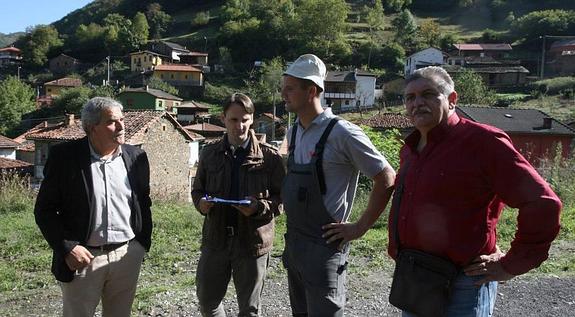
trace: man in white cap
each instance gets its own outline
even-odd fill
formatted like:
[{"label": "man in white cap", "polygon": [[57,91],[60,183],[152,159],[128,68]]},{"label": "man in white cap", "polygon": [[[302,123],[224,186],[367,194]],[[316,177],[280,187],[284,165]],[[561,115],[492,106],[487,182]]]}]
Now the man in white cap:
[{"label": "man in white cap", "polygon": [[[288,111],[296,113],[298,118],[287,134],[289,148],[288,171],[283,183],[282,198],[287,218],[286,242],[283,259],[288,275],[290,300],[293,316],[343,316],[345,301],[345,282],[349,242],[360,237],[374,224],[389,201],[393,188],[395,173],[390,165],[359,127],[332,114],[331,109],[323,109],[320,101],[326,70],[324,63],[315,55],[306,54],[299,57],[284,73],[282,88],[282,96]],[[360,171],[374,181],[367,207],[357,222],[348,223]]]}]

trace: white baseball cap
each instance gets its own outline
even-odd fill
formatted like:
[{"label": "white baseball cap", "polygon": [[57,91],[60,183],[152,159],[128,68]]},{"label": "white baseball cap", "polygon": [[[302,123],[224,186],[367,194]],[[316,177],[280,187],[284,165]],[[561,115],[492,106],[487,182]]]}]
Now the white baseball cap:
[{"label": "white baseball cap", "polygon": [[304,54],[297,58],[287,69],[283,74],[298,78],[303,79],[309,80],[315,83],[323,92],[324,88],[324,80],[326,76],[326,69],[325,65],[322,60],[315,55],[311,54]]}]

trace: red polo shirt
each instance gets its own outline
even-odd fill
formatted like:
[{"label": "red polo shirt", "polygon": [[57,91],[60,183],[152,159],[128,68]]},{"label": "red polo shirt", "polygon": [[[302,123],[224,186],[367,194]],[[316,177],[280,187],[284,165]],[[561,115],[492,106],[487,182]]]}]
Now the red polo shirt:
[{"label": "red polo shirt", "polygon": [[[559,221],[561,202],[546,182],[513,146],[509,137],[503,132],[493,127],[466,120],[453,113],[447,123],[434,128],[429,132],[427,145],[420,154],[416,150],[420,135],[417,130],[408,137],[400,155],[401,159],[397,182],[407,160],[409,164],[404,183],[404,191],[400,205],[399,228],[401,247],[417,249],[450,259],[459,266],[467,266],[476,256],[493,253],[496,246],[496,225],[504,205],[519,209],[517,233],[506,256],[500,261],[507,272],[516,275],[524,273],[538,266],[547,258],[550,245],[560,230]],[[394,210],[390,216],[388,253],[395,258],[397,249],[393,236],[392,222]]]}]

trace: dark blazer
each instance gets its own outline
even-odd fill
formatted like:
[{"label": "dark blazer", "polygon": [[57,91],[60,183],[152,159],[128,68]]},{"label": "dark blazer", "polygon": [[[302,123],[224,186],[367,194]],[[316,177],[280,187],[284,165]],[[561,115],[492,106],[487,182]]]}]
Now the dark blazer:
[{"label": "dark blazer", "polygon": [[[58,281],[67,282],[72,281],[74,272],[70,270],[65,262],[65,256],[78,244],[85,246],[88,239],[93,229],[92,217],[93,185],[90,166],[91,162],[89,145],[87,137],[79,140],[65,142],[51,147],[44,171],[44,179],[41,185],[37,198],[34,211],[36,222],[47,242],[53,250],[52,271]],[[122,157],[126,167],[129,181],[132,190],[131,225],[137,239],[147,251],[150,247],[152,227],[150,190],[149,185],[149,164],[146,153],[139,148],[129,145],[122,145]]]}]

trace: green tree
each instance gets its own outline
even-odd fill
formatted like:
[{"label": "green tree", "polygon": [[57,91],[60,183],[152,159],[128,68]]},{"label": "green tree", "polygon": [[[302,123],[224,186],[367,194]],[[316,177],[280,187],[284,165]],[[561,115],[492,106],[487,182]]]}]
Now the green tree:
[{"label": "green tree", "polygon": [[403,72],[405,58],[406,54],[405,50],[401,44],[395,42],[391,42],[383,47],[381,53],[381,57],[383,60],[385,66],[394,72],[401,73]]},{"label": "green tree", "polygon": [[20,81],[15,76],[9,76],[4,80],[0,82],[0,134],[5,134],[15,127],[20,123],[22,115],[34,110],[35,106],[35,99],[34,101],[35,91],[31,86]]},{"label": "green tree", "polygon": [[155,77],[152,76],[151,78],[147,80],[147,84],[149,88],[161,90],[177,97],[179,93],[178,89],[164,81],[159,78]]},{"label": "green tree", "polygon": [[418,27],[416,22],[412,14],[408,9],[404,9],[392,22],[392,26],[394,27],[395,31],[395,40],[408,50],[414,50],[417,44],[417,33]]},{"label": "green tree", "polygon": [[172,21],[172,17],[163,11],[161,5],[157,3],[152,3],[148,5],[146,15],[150,28],[150,32],[153,39],[157,39],[161,37],[165,32],[170,25]]},{"label": "green tree", "polygon": [[209,11],[204,11],[196,14],[192,20],[192,26],[196,27],[197,26],[202,26],[208,24],[210,21],[210,15]]},{"label": "green tree", "polygon": [[81,24],[76,30],[73,36],[74,41],[78,47],[81,47],[85,49],[100,49],[104,43],[103,39],[104,39],[105,28],[95,23],[91,23],[88,25]]},{"label": "green tree", "polygon": [[421,23],[418,30],[419,36],[422,44],[427,47],[439,47],[440,45],[441,36],[440,25],[436,22],[432,20],[426,20]]},{"label": "green tree", "polygon": [[131,44],[132,48],[137,49],[142,45],[146,43],[149,37],[149,30],[150,28],[146,17],[144,13],[138,12],[132,20],[131,31]]},{"label": "green tree", "polygon": [[464,69],[455,75],[453,79],[455,83],[455,89],[458,94],[458,103],[464,105],[479,104],[488,105],[493,104],[495,100],[495,93],[487,87],[483,81],[480,75],[469,69]]},{"label": "green tree", "polygon": [[521,38],[532,39],[543,35],[547,35],[551,34],[556,35],[566,35],[575,33],[575,11],[571,10],[545,10],[541,11],[534,11],[514,20],[511,25],[511,31],[517,36]]},{"label": "green tree", "polygon": [[47,56],[50,52],[62,46],[64,42],[60,38],[57,30],[52,26],[40,25],[27,32],[27,33],[21,40],[21,45],[24,61],[34,67],[40,67],[46,64],[48,59]]},{"label": "green tree", "polygon": [[385,1],[385,7],[389,10],[393,12],[400,12],[401,10],[410,6],[412,1],[410,0],[389,0]]},{"label": "green tree", "polygon": [[445,51],[449,51],[453,48],[453,44],[458,43],[459,39],[456,34],[452,33],[449,33],[442,36],[439,43],[441,49]]},{"label": "green tree", "polygon": [[[367,10],[366,22],[368,25],[370,30],[370,34],[376,32],[382,32],[385,28],[385,16],[383,6],[381,0],[376,0],[374,4],[373,8]],[[373,39],[373,34],[372,37]]]},{"label": "green tree", "polygon": [[84,86],[80,86],[62,90],[60,94],[55,98],[53,102],[53,106],[57,109],[59,109],[66,113],[79,114],[81,109],[86,102],[90,99],[92,90],[89,88]]},{"label": "green tree", "polygon": [[313,52],[335,62],[339,59],[345,59],[351,52],[351,47],[344,37],[347,30],[347,25],[346,20],[349,13],[349,6],[344,0],[310,0],[306,1],[296,2],[294,23],[290,29],[295,32],[294,37],[296,44],[299,49],[296,53],[300,54],[309,52]]},{"label": "green tree", "polygon": [[271,60],[263,62],[260,70],[253,82],[247,82],[249,93],[253,98],[254,102],[264,104],[264,109],[266,109],[270,106],[279,102],[281,97],[279,93],[280,89],[281,81],[284,69],[284,63],[281,57],[276,57]]}]

